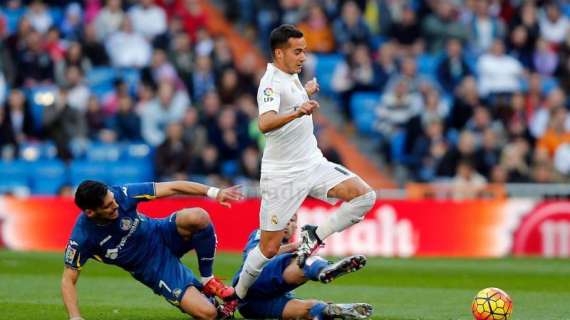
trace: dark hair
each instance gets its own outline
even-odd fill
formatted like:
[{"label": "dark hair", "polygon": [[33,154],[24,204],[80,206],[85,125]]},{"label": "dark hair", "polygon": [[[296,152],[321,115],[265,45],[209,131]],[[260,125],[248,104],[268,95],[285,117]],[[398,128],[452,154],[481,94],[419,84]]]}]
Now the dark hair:
[{"label": "dark hair", "polygon": [[271,54],[273,57],[274,49],[281,48],[288,43],[289,38],[301,38],[304,36],[302,32],[294,26],[289,24],[283,24],[272,30],[270,36],[270,42]]},{"label": "dark hair", "polygon": [[104,198],[107,194],[108,188],[105,184],[97,181],[89,180],[85,180],[79,185],[75,194],[75,203],[80,209],[84,210],[91,209],[91,210],[99,208],[103,205]]}]

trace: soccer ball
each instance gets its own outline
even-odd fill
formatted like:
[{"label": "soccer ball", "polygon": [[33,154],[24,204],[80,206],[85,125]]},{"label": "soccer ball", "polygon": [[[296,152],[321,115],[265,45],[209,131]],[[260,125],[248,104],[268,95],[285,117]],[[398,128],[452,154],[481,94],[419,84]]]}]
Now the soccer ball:
[{"label": "soccer ball", "polygon": [[477,294],[472,303],[472,311],[473,315],[476,320],[510,320],[512,313],[512,301],[508,294],[502,290],[497,288],[487,288],[482,290]]}]

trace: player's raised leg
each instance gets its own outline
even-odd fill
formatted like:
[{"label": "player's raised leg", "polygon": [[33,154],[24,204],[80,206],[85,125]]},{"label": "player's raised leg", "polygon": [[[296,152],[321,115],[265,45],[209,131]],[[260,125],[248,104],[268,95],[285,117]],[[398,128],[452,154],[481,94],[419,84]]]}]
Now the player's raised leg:
[{"label": "player's raised leg", "polygon": [[199,291],[194,287],[189,287],[186,291],[182,299],[181,299],[179,307],[186,313],[197,319],[215,319],[217,315],[217,311],[214,305]]},{"label": "player's raised leg", "polygon": [[301,242],[297,252],[298,256],[297,261],[301,268],[305,263],[306,259],[322,244],[325,239],[335,232],[339,232],[361,221],[365,215],[374,205],[376,198],[376,193],[359,177],[339,167],[335,167],[331,170],[336,170],[339,172],[332,175],[338,175],[342,179],[342,175],[351,176],[332,187],[326,194],[326,198],[335,198],[344,201],[343,203],[325,222],[318,226],[313,226],[309,225],[303,226],[301,233]]},{"label": "player's raised leg", "polygon": [[213,276],[213,266],[215,255],[217,240],[215,230],[208,214],[204,209],[198,208],[187,208],[176,213],[176,228],[179,235],[185,240],[189,242],[196,252],[201,281],[204,286],[203,290],[206,294],[218,296],[222,299],[226,299],[234,294],[234,288],[225,285]]}]

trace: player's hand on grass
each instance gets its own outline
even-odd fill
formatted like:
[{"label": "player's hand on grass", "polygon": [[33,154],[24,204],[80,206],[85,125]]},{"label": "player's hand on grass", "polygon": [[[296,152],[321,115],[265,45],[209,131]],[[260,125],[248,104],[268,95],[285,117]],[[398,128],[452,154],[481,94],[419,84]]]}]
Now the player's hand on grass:
[{"label": "player's hand on grass", "polygon": [[311,96],[316,93],[320,91],[320,87],[316,79],[316,77],[309,81],[305,84],[305,89],[307,92],[309,96]]},{"label": "player's hand on grass", "polygon": [[80,316],[73,316],[75,317],[72,317],[68,320],[86,320]]},{"label": "player's hand on grass", "polygon": [[241,185],[236,185],[231,187],[222,189],[219,192],[216,198],[217,201],[223,206],[227,208],[231,208],[231,204],[230,201],[237,201],[241,200],[245,197],[244,196],[241,190]]},{"label": "player's hand on grass", "polygon": [[298,111],[302,117],[302,115],[311,115],[314,111],[320,107],[319,103],[317,101],[313,100],[310,100],[305,102],[299,107]]}]

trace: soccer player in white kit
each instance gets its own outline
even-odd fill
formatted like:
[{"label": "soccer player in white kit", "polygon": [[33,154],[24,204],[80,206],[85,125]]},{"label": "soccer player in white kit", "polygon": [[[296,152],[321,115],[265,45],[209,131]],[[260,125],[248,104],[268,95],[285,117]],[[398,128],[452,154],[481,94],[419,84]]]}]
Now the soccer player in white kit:
[{"label": "soccer player in white kit", "polygon": [[297,261],[300,267],[304,266],[306,259],[322,244],[323,240],[335,232],[339,232],[362,220],[365,215],[375,203],[376,194],[363,180],[344,167],[326,160],[317,146],[317,141],[314,135],[312,113],[319,108],[319,103],[309,98],[319,90],[316,78],[303,86],[300,81],[298,75],[306,58],[306,42],[301,31],[290,25],[281,25],[273,30],[270,36],[270,40],[273,62],[267,65],[267,69],[260,82],[257,98],[259,113],[258,125],[266,138],[266,144],[262,159],[260,184],[261,192],[260,225],[261,233],[259,245],[250,251],[246,259],[236,287],[236,296],[225,303],[221,312],[222,317],[230,317],[237,307],[238,300],[245,298],[248,289],[253,284],[267,262],[278,253],[288,221],[297,211],[307,195],[334,204],[338,198],[345,202],[320,226],[307,225],[302,228],[301,239],[297,249]]}]

